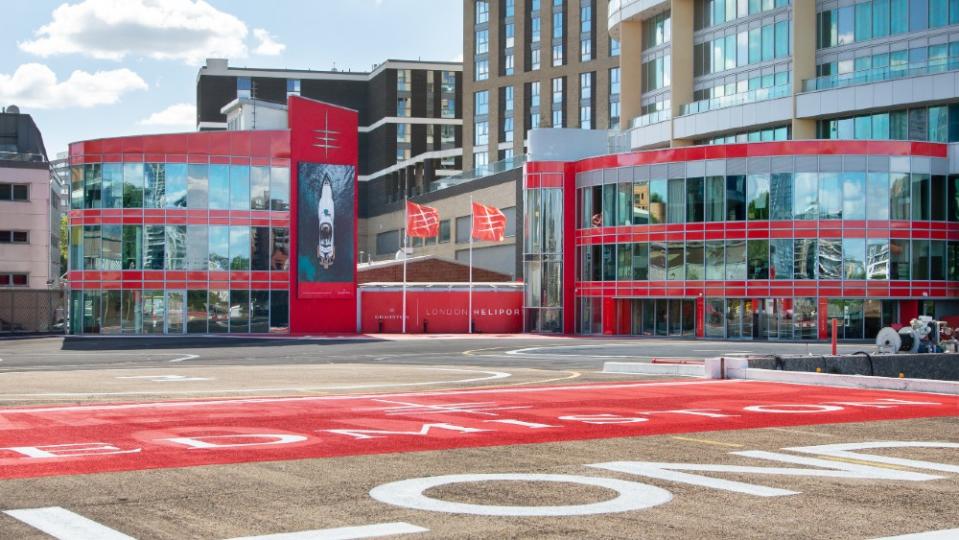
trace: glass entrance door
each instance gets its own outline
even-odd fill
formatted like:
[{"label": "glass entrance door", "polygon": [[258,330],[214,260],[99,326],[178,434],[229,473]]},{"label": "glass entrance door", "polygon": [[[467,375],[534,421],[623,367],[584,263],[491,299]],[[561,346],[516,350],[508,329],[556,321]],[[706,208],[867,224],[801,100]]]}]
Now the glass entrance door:
[{"label": "glass entrance door", "polygon": [[166,334],[184,334],[186,330],[185,323],[186,314],[185,313],[186,306],[185,297],[185,291],[166,291],[165,305],[166,323]]},{"label": "glass entrance door", "polygon": [[165,330],[165,299],[163,291],[143,291],[143,333],[148,334],[163,334]]}]

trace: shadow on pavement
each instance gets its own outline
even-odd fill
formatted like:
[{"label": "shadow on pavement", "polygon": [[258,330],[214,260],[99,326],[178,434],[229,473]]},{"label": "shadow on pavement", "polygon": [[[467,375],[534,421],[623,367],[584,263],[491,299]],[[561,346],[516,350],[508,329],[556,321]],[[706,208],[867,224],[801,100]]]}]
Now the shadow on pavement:
[{"label": "shadow on pavement", "polygon": [[243,347],[247,346],[266,347],[300,346],[311,345],[333,345],[351,343],[376,343],[384,340],[369,337],[316,339],[286,339],[280,338],[184,336],[176,337],[167,336],[152,338],[136,337],[124,338],[68,337],[64,338],[61,350],[80,351],[141,350],[223,348]]}]

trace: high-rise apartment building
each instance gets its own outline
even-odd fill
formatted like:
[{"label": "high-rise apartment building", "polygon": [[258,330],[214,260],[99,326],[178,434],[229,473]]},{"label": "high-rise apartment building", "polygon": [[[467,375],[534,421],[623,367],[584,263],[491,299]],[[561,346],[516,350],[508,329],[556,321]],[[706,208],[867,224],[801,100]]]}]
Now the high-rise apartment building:
[{"label": "high-rise apartment building", "polygon": [[607,0],[464,0],[464,37],[463,130],[464,168],[468,169],[522,156],[525,152],[526,133],[531,129],[549,127],[562,128],[607,129],[619,126],[619,87],[620,73],[617,41],[611,38],[606,26],[608,17]]}]

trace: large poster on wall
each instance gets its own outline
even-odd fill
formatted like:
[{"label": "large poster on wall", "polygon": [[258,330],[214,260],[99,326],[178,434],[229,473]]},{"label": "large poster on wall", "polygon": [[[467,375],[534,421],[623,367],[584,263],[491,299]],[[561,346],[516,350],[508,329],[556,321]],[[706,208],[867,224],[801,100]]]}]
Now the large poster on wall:
[{"label": "large poster on wall", "polygon": [[[298,167],[297,240],[297,269],[301,296],[336,296],[351,295],[355,269],[354,244],[354,184],[355,170],[353,166],[301,162]],[[318,287],[314,284],[342,284],[348,286],[341,288]]]}]

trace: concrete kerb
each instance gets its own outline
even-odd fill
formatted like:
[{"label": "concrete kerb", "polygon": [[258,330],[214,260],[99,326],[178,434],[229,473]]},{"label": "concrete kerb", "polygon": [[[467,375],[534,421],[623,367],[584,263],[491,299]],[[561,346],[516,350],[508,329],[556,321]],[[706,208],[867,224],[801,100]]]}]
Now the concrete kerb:
[{"label": "concrete kerb", "polygon": [[748,367],[748,359],[741,357],[718,357],[706,359],[704,377],[712,379],[737,379],[810,385],[919,392],[959,395],[959,382],[938,380],[882,377],[774,370]]}]

